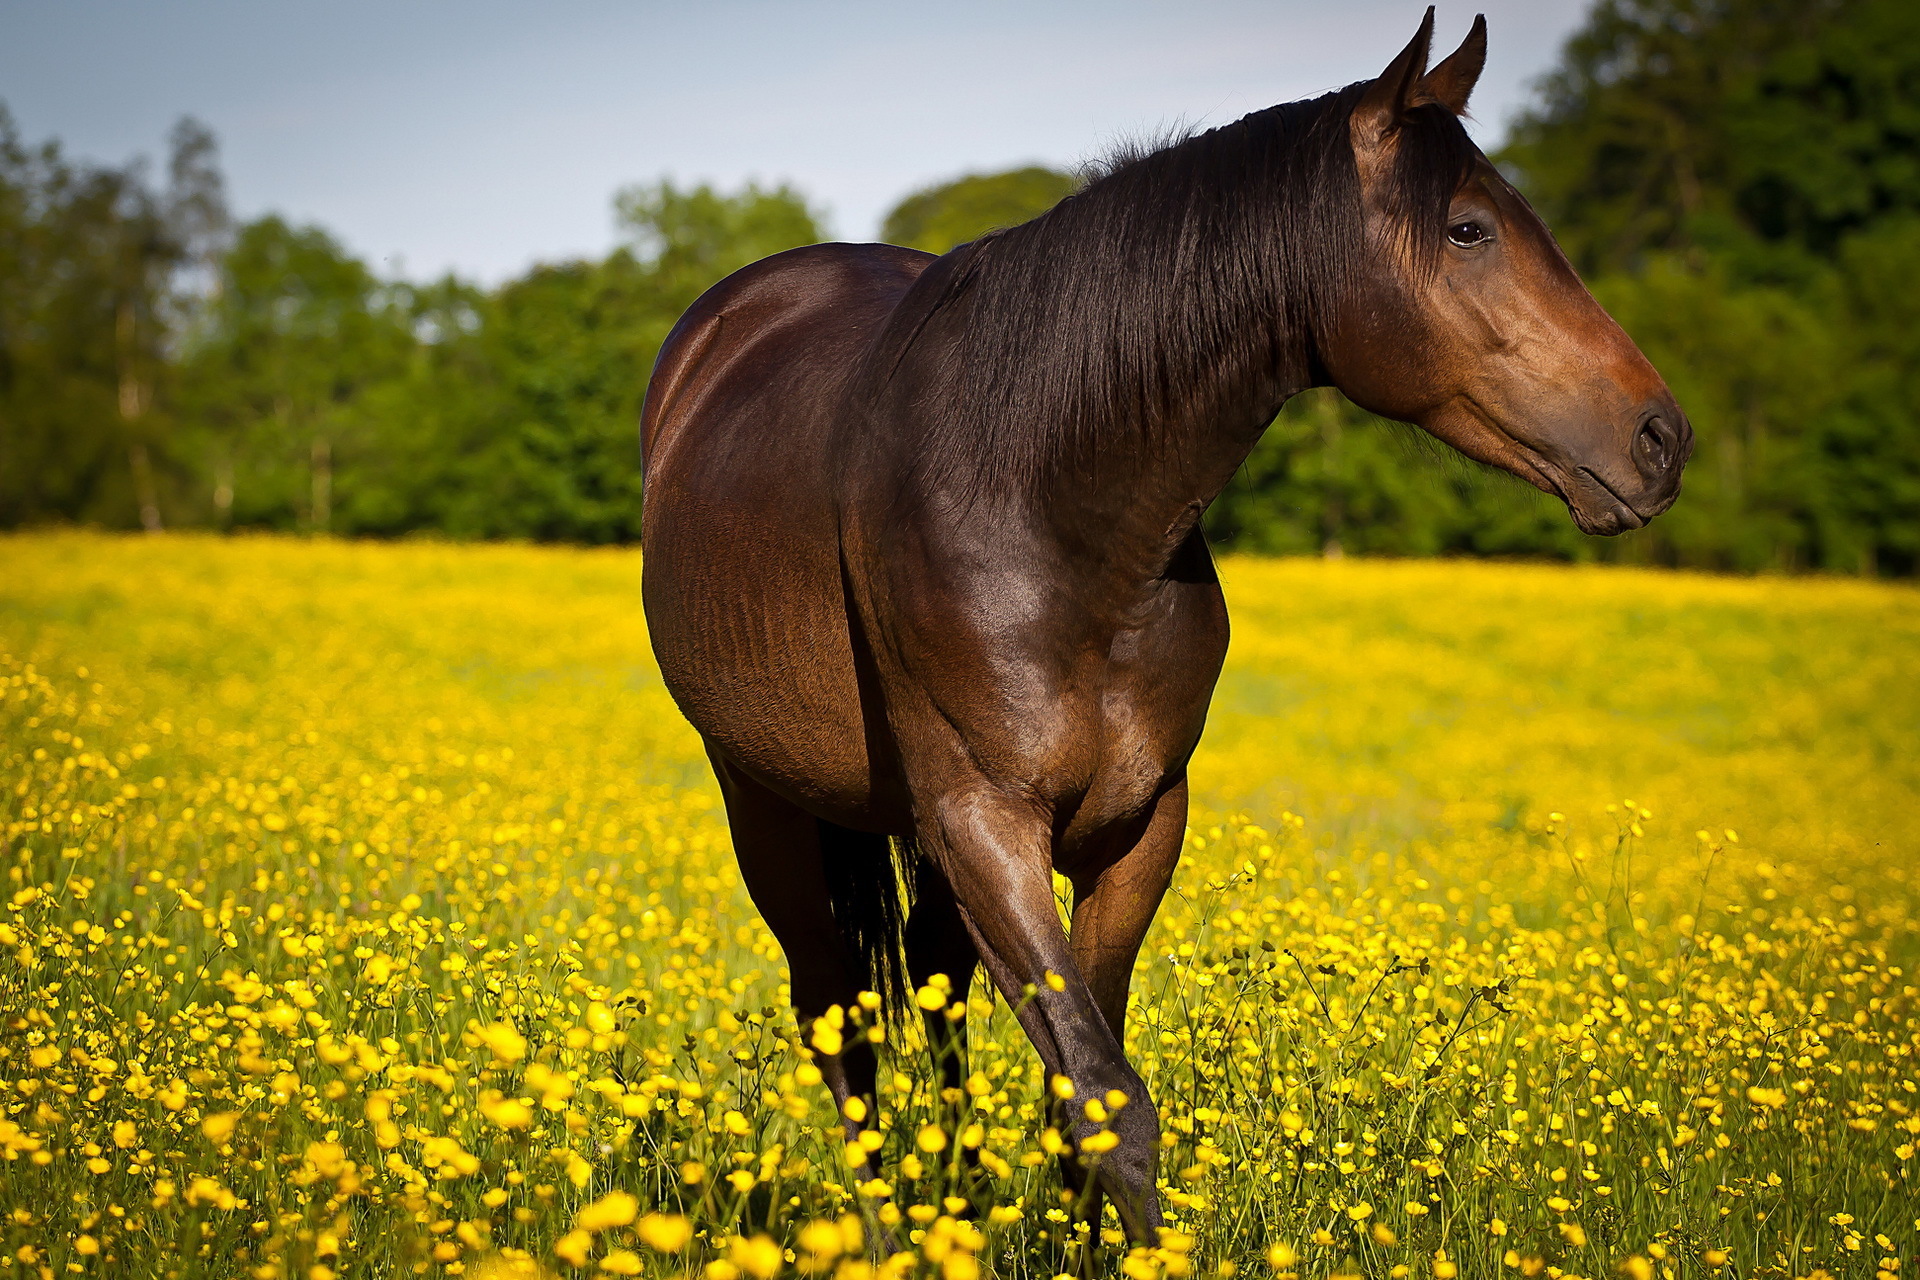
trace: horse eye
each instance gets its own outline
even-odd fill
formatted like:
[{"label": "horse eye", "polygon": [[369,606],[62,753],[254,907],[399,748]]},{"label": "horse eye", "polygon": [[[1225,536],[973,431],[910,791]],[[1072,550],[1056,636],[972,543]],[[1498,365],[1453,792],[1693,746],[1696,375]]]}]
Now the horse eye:
[{"label": "horse eye", "polygon": [[1464,220],[1450,226],[1447,233],[1449,241],[1457,247],[1470,248],[1482,244],[1491,239],[1490,234],[1478,221]]}]

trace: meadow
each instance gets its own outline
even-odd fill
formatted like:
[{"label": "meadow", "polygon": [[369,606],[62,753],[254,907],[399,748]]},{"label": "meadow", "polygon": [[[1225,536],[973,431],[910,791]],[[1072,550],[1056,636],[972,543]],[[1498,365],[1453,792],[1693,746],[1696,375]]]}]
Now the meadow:
[{"label": "meadow", "polygon": [[[938,1098],[911,1032],[888,1031],[861,1009],[802,1027],[787,1009],[781,955],[741,891],[706,763],[650,663],[633,551],[51,534],[0,539],[0,1253],[15,1276],[340,1278],[697,1275],[712,1280],[1047,1277],[1089,1261],[1055,1167],[1057,1108],[1106,1104],[1054,1097],[1004,1005],[974,990],[972,1070],[961,1097]],[[1156,1248],[1127,1250],[1108,1218],[1096,1267],[1135,1280],[1190,1277],[1899,1277],[1920,1270],[1920,882],[1920,594],[1903,585],[1464,563],[1225,560],[1235,646],[1194,771],[1196,804],[1185,863],[1139,962],[1128,1044],[1164,1116],[1162,1179],[1172,1227]],[[859,1034],[891,1042],[866,1135],[886,1173],[858,1183],[813,1059]],[[866,1246],[878,1226],[908,1247],[876,1263]]]}]

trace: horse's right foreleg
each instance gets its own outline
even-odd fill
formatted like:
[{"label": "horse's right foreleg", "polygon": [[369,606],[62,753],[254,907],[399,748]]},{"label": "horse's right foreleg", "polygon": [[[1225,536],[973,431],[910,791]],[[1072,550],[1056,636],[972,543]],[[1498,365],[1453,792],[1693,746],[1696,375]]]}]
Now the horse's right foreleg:
[{"label": "horse's right foreleg", "polygon": [[[1080,1167],[1092,1170],[1118,1210],[1128,1235],[1137,1243],[1156,1244],[1161,1215],[1155,1183],[1158,1155],[1158,1119],[1141,1079],[1125,1059],[1119,1039],[1078,965],[1058,915],[1052,884],[1052,836],[1048,818],[1029,801],[982,784],[937,798],[924,807],[919,838],[923,849],[946,875],[983,962],[1009,1004],[1015,1007],[1050,1076],[1063,1076],[1072,1082],[1076,1095],[1065,1106],[1066,1127],[1079,1152]],[[1086,1104],[1117,1089],[1130,1102],[1105,1124],[1087,1117]]]}]

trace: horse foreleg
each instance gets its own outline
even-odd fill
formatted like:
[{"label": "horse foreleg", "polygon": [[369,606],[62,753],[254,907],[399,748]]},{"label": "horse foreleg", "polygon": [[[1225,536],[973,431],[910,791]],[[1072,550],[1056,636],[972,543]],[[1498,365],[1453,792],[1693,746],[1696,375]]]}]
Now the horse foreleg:
[{"label": "horse foreleg", "polygon": [[1146,827],[1131,847],[1096,872],[1074,879],[1075,899],[1071,930],[1071,948],[1107,1023],[1117,1038],[1124,1039],[1123,1027],[1134,964],[1149,927],[1170,884],[1183,845],[1188,806],[1188,787],[1184,778],[1159,796]]},{"label": "horse foreleg", "polygon": [[[1075,901],[1070,938],[1073,955],[1112,1034],[1124,1043],[1124,1022],[1134,965],[1147,931],[1171,881],[1183,844],[1188,805],[1187,783],[1184,778],[1158,798],[1144,830],[1118,856],[1074,878]],[[1097,1239],[1102,1198],[1097,1181],[1083,1196],[1082,1205]],[[1128,1106],[1147,1099],[1128,1098]]]},{"label": "horse foreleg", "polygon": [[[1116,1206],[1129,1237],[1139,1243],[1156,1244],[1161,1215],[1154,1179],[1158,1153],[1158,1120],[1141,1079],[1126,1060],[1120,1043],[1076,961],[1057,912],[1052,887],[1052,837],[1047,817],[1028,801],[982,785],[942,797],[927,807],[920,834],[922,846],[947,876],[983,961],[1035,1046],[1050,1076],[1065,1076],[1077,1094],[1064,1108],[1068,1133],[1076,1147],[1109,1127],[1119,1143],[1087,1162]],[[1130,1102],[1106,1125],[1087,1118],[1084,1103],[1115,1090]]]}]

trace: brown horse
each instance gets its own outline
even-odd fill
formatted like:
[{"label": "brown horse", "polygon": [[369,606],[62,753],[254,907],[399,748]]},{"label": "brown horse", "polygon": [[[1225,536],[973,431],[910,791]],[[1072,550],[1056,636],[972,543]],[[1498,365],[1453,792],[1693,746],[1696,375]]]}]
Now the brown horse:
[{"label": "brown horse", "polygon": [[[786,952],[800,1018],[945,972],[962,998],[978,962],[1012,1004],[1049,1073],[1070,1078],[1084,1098],[1118,1090],[1132,1100],[1111,1122],[1120,1143],[1090,1168],[1135,1241],[1155,1238],[1158,1117],[1121,1047],[1130,972],[1183,845],[1188,770],[1228,642],[1227,611],[1198,522],[1283,403],[1303,388],[1332,384],[1372,411],[1407,421],[1562,498],[1583,531],[1635,529],[1674,502],[1692,435],[1660,376],[1585,289],[1538,218],[1469,140],[1458,120],[1486,57],[1482,19],[1456,52],[1428,71],[1433,12],[1382,76],[1125,159],[1041,218],[935,256],[883,245],[823,245],[774,256],[723,280],[688,310],[662,348],[645,404],[644,604],[665,683],[708,745],[747,888]],[[820,1064],[842,1113],[873,1090],[875,1060],[864,1039]],[[947,1083],[964,1073],[961,1029],[936,1015],[928,1027]],[[1050,879],[1057,869],[1074,887],[1071,934],[1061,927]],[[1074,1107],[1074,1141],[1095,1130]]]}]

